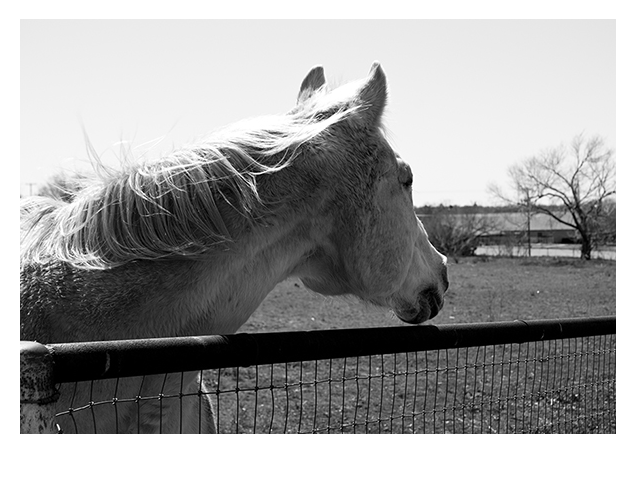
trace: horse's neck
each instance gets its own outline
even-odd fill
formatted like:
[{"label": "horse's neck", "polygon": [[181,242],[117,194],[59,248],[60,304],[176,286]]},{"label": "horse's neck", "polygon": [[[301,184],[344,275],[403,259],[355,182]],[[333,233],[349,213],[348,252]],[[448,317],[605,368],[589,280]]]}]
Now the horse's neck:
[{"label": "horse's neck", "polygon": [[207,260],[193,262],[185,287],[175,287],[176,293],[171,300],[170,310],[163,311],[162,335],[187,335],[228,334],[236,332],[247,320],[277,283],[290,276],[303,261],[313,245],[309,227],[301,222],[292,220],[280,225],[261,228],[254,231],[234,245],[231,251],[216,255]]}]

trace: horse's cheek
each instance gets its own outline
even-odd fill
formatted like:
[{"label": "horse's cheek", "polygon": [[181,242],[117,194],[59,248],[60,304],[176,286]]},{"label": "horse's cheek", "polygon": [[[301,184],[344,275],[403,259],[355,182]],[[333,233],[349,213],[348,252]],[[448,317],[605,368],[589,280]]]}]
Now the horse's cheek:
[{"label": "horse's cheek", "polygon": [[406,226],[410,225],[409,218],[405,216],[403,209],[399,203],[399,199],[393,191],[387,191],[385,201],[386,205],[380,216],[382,220],[374,233],[374,240],[376,244],[374,256],[381,259],[378,263],[381,268],[378,272],[392,282],[402,282],[409,268],[413,254],[415,239],[412,228]]},{"label": "horse's cheek", "polygon": [[404,236],[397,238],[395,228],[386,227],[381,230],[367,236],[367,240],[363,243],[359,243],[356,247],[357,253],[362,255],[361,270],[367,288],[382,296],[392,293],[402,283],[409,268],[410,257],[412,256],[412,250]]}]

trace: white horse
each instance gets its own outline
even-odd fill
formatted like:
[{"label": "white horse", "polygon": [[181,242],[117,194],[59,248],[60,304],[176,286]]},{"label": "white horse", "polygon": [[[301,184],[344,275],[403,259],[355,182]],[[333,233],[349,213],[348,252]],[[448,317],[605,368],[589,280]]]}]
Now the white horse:
[{"label": "white horse", "polygon": [[[302,83],[295,108],[288,114],[244,122],[214,134],[205,141],[156,160],[127,164],[122,171],[82,177],[64,198],[30,197],[21,203],[21,339],[49,343],[234,333],[242,326],[276,284],[290,276],[299,277],[308,289],[327,295],[350,295],[393,310],[402,321],[415,324],[433,318],[440,310],[447,287],[446,258],[434,249],[413,209],[411,190],[413,178],[409,165],[397,156],[383,135],[381,120],[387,97],[387,81],[381,66],[375,63],[366,79],[328,90],[322,67],[313,68]],[[188,373],[125,379],[64,385],[58,407],[59,412],[77,404],[112,400],[115,387],[121,396],[134,397],[147,393],[186,394],[181,400],[151,400],[94,407],[65,416],[64,432],[214,432],[213,415],[206,399],[200,416],[199,373]]]}]

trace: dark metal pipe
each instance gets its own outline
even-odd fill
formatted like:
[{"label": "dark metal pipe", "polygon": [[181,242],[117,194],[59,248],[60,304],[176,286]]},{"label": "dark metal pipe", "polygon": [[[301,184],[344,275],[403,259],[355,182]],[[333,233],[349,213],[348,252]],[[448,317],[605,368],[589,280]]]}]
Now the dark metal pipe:
[{"label": "dark metal pipe", "polygon": [[304,361],[455,348],[615,334],[616,330],[616,317],[584,318],[502,322],[436,326],[432,325],[314,331],[148,339],[58,344],[47,345],[52,354],[54,362],[54,378],[57,383],[230,367]]}]

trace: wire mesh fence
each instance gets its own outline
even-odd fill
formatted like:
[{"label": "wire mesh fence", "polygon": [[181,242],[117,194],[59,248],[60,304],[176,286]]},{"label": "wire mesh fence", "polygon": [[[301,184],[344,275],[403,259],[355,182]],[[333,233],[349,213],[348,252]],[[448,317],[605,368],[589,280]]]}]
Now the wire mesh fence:
[{"label": "wire mesh fence", "polygon": [[[63,432],[88,431],[76,429],[81,417],[91,416],[94,432],[104,428],[97,420],[109,420],[116,424],[112,432],[143,432],[141,425],[134,429],[119,427],[135,407],[155,406],[158,421],[171,406],[183,407],[186,400],[203,414],[208,413],[205,404],[211,404],[216,430],[221,433],[616,433],[616,357],[615,318],[588,321],[590,332],[580,332],[577,321],[542,321],[550,327],[513,327],[481,324],[477,327],[432,326],[375,330],[325,331],[316,336],[311,332],[284,334],[242,334],[203,346],[178,342],[193,363],[198,361],[205,370],[180,372],[176,369],[193,370],[177,362],[181,354],[169,354],[170,367],[164,375],[134,376],[142,368],[152,375],[165,366],[153,360],[153,354],[164,356],[173,345],[143,347],[150,354],[140,358],[139,349],[108,352],[109,368],[103,380],[71,381],[91,376],[91,362],[103,352],[97,351],[78,356],[58,348],[56,368],[68,370],[68,357],[75,357],[75,372],[57,372],[58,390],[69,402],[62,404],[56,418]],[[176,382],[184,385],[196,375],[201,386],[195,391],[165,386],[174,373],[181,377]],[[121,396],[122,382],[133,380],[137,391],[130,396]],[[375,343],[378,337],[384,337],[389,343]],[[283,344],[294,338],[291,349]],[[514,334],[525,332],[525,340]],[[360,334],[361,343],[352,340]],[[99,387],[99,397],[92,394]]]},{"label": "wire mesh fence", "polygon": [[308,362],[300,362],[218,370],[212,377],[218,431],[228,433],[615,433],[615,344],[612,336],[590,338],[392,354]]}]

